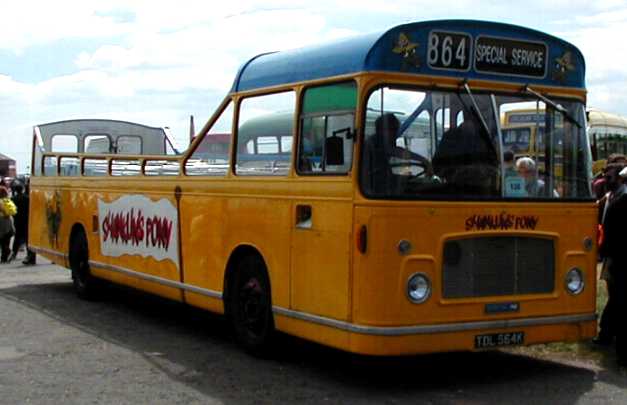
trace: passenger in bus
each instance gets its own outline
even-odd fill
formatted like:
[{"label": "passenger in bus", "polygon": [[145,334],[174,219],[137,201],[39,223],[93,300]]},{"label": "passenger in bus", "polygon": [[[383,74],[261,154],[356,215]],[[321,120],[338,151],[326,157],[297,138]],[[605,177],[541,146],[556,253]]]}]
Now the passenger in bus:
[{"label": "passenger in bus", "polygon": [[514,160],[514,153],[510,149],[504,152],[503,161],[503,165],[504,195],[507,197],[524,197],[528,196],[525,185],[525,178],[519,175]]},{"label": "passenger in bus", "polygon": [[497,188],[497,182],[500,177],[498,159],[494,146],[474,114],[464,113],[464,121],[460,124],[451,128],[444,133],[433,158],[433,165],[435,174],[456,187],[452,192],[486,195],[495,195]]},{"label": "passenger in bus", "polygon": [[[526,157],[521,157],[516,162],[516,168],[520,176],[525,179],[525,188],[528,196],[537,197],[547,196],[547,192],[545,183],[542,179],[538,178],[536,163],[532,158]],[[552,197],[559,197],[557,191],[553,189]]]},{"label": "passenger in bus", "polygon": [[510,177],[517,176],[518,173],[515,167],[514,158],[514,152],[511,150],[506,150],[503,155],[503,159],[504,165],[503,169],[504,175],[505,178]]},{"label": "passenger in bus", "polygon": [[400,126],[400,122],[393,113],[384,113],[375,120],[375,133],[366,139],[364,146],[365,150],[362,167],[368,172],[364,173],[369,182],[371,191],[378,194],[390,192],[390,190],[395,190],[399,187],[398,176],[394,175],[392,171],[392,164],[391,159],[396,158],[405,161],[412,161],[424,169],[424,176],[429,177],[433,175],[432,167],[430,161],[424,157],[397,145],[398,133]]}]

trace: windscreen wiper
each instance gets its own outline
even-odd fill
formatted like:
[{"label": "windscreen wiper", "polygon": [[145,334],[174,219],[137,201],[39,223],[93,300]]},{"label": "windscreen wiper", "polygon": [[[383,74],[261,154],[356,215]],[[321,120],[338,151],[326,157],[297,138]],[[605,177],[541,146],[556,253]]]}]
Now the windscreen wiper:
[{"label": "windscreen wiper", "polygon": [[527,85],[523,89],[524,92],[531,94],[535,96],[546,104],[550,106],[554,109],[559,112],[567,119],[574,124],[579,128],[582,128],[582,126],[562,105],[558,104],[551,100],[547,97],[540,93],[534,90]]},{"label": "windscreen wiper", "polygon": [[490,133],[489,127],[487,125],[479,109],[473,94],[467,82],[463,82],[463,86],[470,99],[472,103],[472,107],[471,109],[479,120],[482,126],[482,127],[485,131],[485,133],[489,135]]},{"label": "windscreen wiper", "polygon": [[494,152],[496,153],[496,149],[493,144],[492,140],[490,138],[490,131],[488,126],[484,118],[479,109],[473,94],[467,82],[463,81],[463,86],[471,101],[472,105],[470,109],[475,115],[479,121],[484,131],[485,136],[488,143]]}]

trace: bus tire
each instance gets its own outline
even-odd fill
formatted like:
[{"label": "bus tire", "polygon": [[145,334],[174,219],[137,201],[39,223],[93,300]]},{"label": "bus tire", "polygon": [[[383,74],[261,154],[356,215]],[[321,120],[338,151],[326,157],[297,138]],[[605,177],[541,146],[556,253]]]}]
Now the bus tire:
[{"label": "bus tire", "polygon": [[270,353],[275,332],[272,311],[270,283],[263,260],[257,255],[246,255],[236,263],[229,285],[229,290],[226,303],[227,315],[238,343],[248,352],[254,355],[263,356]]},{"label": "bus tire", "polygon": [[74,289],[78,297],[85,300],[93,300],[97,298],[97,283],[95,279],[91,274],[89,264],[89,252],[87,239],[82,229],[75,232],[72,236],[70,243],[69,259],[73,284]]}]

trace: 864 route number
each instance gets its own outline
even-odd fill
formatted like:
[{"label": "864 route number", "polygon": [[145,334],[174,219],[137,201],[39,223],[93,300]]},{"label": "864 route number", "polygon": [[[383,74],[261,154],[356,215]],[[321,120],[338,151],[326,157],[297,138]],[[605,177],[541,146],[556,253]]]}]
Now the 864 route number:
[{"label": "864 route number", "polygon": [[427,53],[427,61],[430,68],[452,70],[465,71],[469,70],[471,62],[472,39],[469,35],[461,33],[456,33],[441,31],[432,31],[429,35]]}]

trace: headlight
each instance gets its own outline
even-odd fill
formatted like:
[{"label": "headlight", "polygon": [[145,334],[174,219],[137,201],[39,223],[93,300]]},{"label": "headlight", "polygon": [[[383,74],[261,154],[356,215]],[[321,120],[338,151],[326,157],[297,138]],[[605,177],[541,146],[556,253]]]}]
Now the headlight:
[{"label": "headlight", "polygon": [[573,268],[568,271],[566,275],[565,282],[566,290],[571,294],[576,295],[582,292],[584,288],[583,274],[581,270],[577,268]]},{"label": "headlight", "polygon": [[414,303],[422,303],[428,299],[431,293],[431,283],[428,277],[421,273],[416,273],[409,278],[407,285],[407,295],[409,300]]}]

